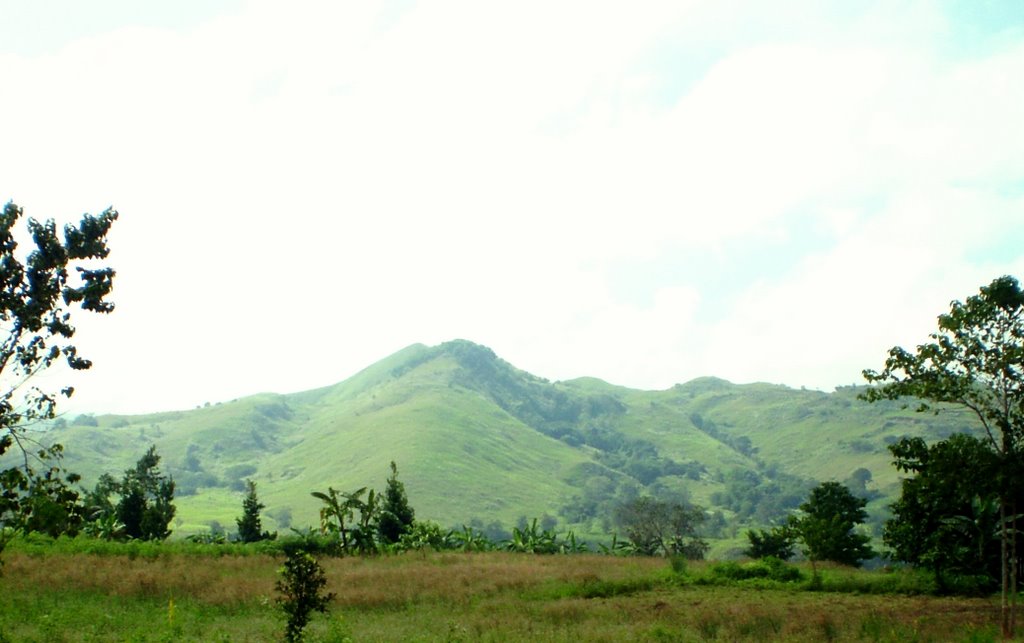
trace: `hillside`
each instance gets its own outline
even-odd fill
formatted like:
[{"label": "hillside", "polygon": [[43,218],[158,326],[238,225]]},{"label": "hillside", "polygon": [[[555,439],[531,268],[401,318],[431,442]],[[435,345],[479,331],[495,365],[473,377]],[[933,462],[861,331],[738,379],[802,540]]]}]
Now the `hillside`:
[{"label": "hillside", "polygon": [[178,484],[178,533],[196,532],[216,523],[233,530],[246,477],[256,480],[270,529],[317,524],[318,503],[309,491],[383,486],[391,459],[396,461],[418,517],[446,525],[499,523],[508,529],[521,518],[547,515],[588,534],[601,534],[616,502],[642,492],[690,499],[714,512],[709,526],[728,536],[740,525],[767,523],[799,503],[816,480],[845,480],[873,499],[869,507],[877,522],[899,483],[885,446],[906,434],[936,439],[971,425],[963,414],[920,415],[891,404],[871,406],[856,399],[856,390],[848,388],[829,394],[765,384],[736,385],[716,378],[702,378],[661,391],[632,390],[590,378],[553,383],[517,369],[484,347],[460,339],[434,347],[412,345],[334,386],[290,395],[263,394],[186,411],[148,415],[84,417],[53,429],[53,439],[66,445],[67,464],[90,484],[103,472],[123,472],[153,443]]}]

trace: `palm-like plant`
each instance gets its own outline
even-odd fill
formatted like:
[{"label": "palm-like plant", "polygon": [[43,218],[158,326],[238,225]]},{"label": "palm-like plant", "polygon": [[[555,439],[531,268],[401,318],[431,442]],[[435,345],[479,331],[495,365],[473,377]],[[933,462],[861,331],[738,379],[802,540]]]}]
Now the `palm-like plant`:
[{"label": "palm-like plant", "polygon": [[463,525],[462,530],[451,533],[451,539],[457,548],[464,552],[477,551],[492,551],[495,547],[495,543],[489,539],[484,532],[477,530],[470,526]]},{"label": "palm-like plant", "polygon": [[125,536],[125,525],[118,520],[116,515],[112,512],[97,512],[93,520],[86,523],[83,527],[83,531],[89,536],[106,540],[122,540]]},{"label": "palm-like plant", "polygon": [[[322,501],[324,505],[320,510],[320,525],[321,533],[336,535],[341,541],[343,551],[348,549],[348,528],[346,528],[346,521],[352,518],[352,508],[348,499],[348,495],[329,486],[327,493],[317,492],[311,492],[312,496]],[[363,487],[357,493],[365,491]]]},{"label": "palm-like plant", "polygon": [[[327,493],[311,492],[312,496],[322,501],[324,505],[320,510],[321,533],[336,534],[340,540],[343,553],[354,549],[362,553],[376,551],[375,535],[377,531],[377,519],[380,510],[377,494],[371,489],[364,501],[362,497],[367,491],[367,486],[352,492],[343,492],[330,487]],[[359,516],[356,520],[356,511]]]},{"label": "palm-like plant", "polygon": [[617,534],[613,534],[612,541],[610,544],[598,543],[598,549],[602,554],[616,556],[627,556],[636,555],[640,553],[634,544],[628,540],[619,540]]}]

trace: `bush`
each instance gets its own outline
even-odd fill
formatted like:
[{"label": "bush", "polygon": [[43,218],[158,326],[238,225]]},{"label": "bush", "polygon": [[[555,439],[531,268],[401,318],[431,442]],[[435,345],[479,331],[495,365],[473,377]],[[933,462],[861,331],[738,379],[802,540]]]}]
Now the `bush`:
[{"label": "bush", "polygon": [[281,578],[275,583],[275,589],[281,594],[278,601],[288,618],[284,639],[290,643],[303,641],[303,632],[313,611],[325,612],[328,604],[334,597],[332,593],[323,594],[322,591],[326,585],[326,577],[323,569],[311,555],[302,551],[290,553],[284,565],[279,571]]},{"label": "bush", "polygon": [[436,551],[441,551],[454,548],[452,538],[452,532],[443,529],[436,523],[429,521],[415,521],[409,531],[400,535],[396,548],[403,551],[414,550],[432,549]]},{"label": "bush", "polygon": [[273,551],[279,551],[290,556],[297,552],[304,552],[317,555],[340,556],[344,553],[341,542],[335,534],[321,534],[310,528],[303,531],[292,528],[293,535],[283,537],[276,541],[266,540],[257,543]]},{"label": "bush", "polygon": [[751,546],[743,553],[751,558],[760,559],[768,557],[772,557],[783,560],[787,560],[793,556],[793,534],[787,529],[783,527],[776,527],[770,531],[762,530],[750,530],[746,533]]},{"label": "bush", "polygon": [[778,558],[766,557],[756,561],[742,565],[734,561],[726,561],[714,564],[709,568],[713,578],[737,581],[753,579],[765,579],[780,582],[790,582],[802,580],[803,576],[800,570],[787,564]]}]

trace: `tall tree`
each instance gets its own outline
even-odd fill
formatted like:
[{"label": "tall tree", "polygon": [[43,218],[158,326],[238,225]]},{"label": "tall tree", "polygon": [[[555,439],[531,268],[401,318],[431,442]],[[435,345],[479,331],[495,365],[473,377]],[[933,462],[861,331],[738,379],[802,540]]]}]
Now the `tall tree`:
[{"label": "tall tree", "polygon": [[163,540],[171,534],[169,526],[177,510],[173,503],[175,483],[172,478],[161,473],[159,467],[160,456],[156,452],[155,446],[151,446],[149,450],[140,458],[135,467],[126,471],[116,490],[120,493],[120,498],[115,508],[117,518],[124,526],[125,536],[142,540]]},{"label": "tall tree", "polygon": [[247,492],[243,504],[243,515],[236,519],[239,540],[244,543],[256,542],[271,537],[268,533],[261,531],[260,511],[266,506],[258,500],[256,490],[256,483],[250,478],[247,482]]},{"label": "tall tree", "polygon": [[790,518],[789,530],[803,543],[807,557],[814,563],[825,560],[858,567],[862,560],[872,557],[874,553],[869,546],[870,536],[855,532],[855,526],[866,521],[867,515],[865,510],[866,500],[855,496],[841,483],[830,481],[821,484],[812,490],[807,501],[800,506],[800,514]]},{"label": "tall tree", "polygon": [[863,395],[869,401],[910,397],[920,400],[918,411],[937,410],[953,405],[968,409],[975,415],[984,431],[987,444],[997,456],[996,483],[1000,505],[1001,578],[1001,626],[1004,637],[1013,637],[1014,625],[1016,586],[1016,534],[1017,498],[1013,490],[1021,488],[1022,468],[1021,450],[1024,439],[1024,293],[1015,277],[1003,276],[994,280],[964,302],[952,301],[949,313],[938,316],[938,330],[929,335],[931,341],[920,345],[912,352],[900,347],[891,348],[882,371],[865,370],[864,378],[877,385]]},{"label": "tall tree", "polygon": [[940,587],[945,588],[949,574],[965,575],[987,574],[998,583],[1000,572],[998,545],[998,495],[995,483],[998,463],[995,455],[981,440],[966,434],[956,434],[929,447],[922,438],[906,438],[890,446],[898,470],[911,474],[901,482],[901,496],[891,507],[893,516],[885,525],[883,539],[894,559],[932,570]]},{"label": "tall tree", "polygon": [[[15,448],[19,464],[0,470],[0,552],[5,544],[5,526],[39,525],[44,513],[59,520],[42,526],[51,532],[60,522],[74,529],[78,494],[72,488],[78,477],[64,472],[61,463],[62,450],[59,445],[41,446],[27,430],[33,423],[54,418],[58,395],[69,397],[74,390],[68,386],[58,392],[46,391],[30,382],[43,371],[62,359],[74,370],[90,369],[91,362],[80,356],[71,341],[75,333],[70,317],[73,307],[106,314],[115,308],[106,298],[112,289],[114,270],[94,264],[109,255],[106,239],[110,227],[119,215],[110,208],[98,216],[84,215],[78,225],[65,225],[62,240],[52,219],[42,222],[29,218],[26,225],[33,244],[28,254],[20,252],[14,229],[24,211],[9,201],[0,214],[0,333],[5,334],[0,339],[0,456]],[[73,268],[78,278],[72,278],[69,269]]]},{"label": "tall tree", "polygon": [[702,559],[708,550],[708,545],[698,534],[698,530],[705,518],[704,510],[699,507],[687,507],[682,504],[663,501],[644,496],[636,498],[619,506],[615,515],[616,524],[624,531],[638,553],[646,555],[672,555],[679,554],[691,559]]},{"label": "tall tree", "polygon": [[387,481],[378,525],[381,541],[390,544],[398,542],[401,536],[410,531],[414,522],[414,509],[410,506],[403,483],[397,479],[397,466],[393,460],[390,464],[391,474]]}]

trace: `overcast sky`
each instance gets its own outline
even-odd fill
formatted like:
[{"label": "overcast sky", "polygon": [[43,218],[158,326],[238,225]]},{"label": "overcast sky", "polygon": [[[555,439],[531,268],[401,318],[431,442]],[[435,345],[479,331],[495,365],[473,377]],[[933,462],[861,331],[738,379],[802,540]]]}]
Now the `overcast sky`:
[{"label": "overcast sky", "polygon": [[704,375],[823,389],[861,382],[861,369],[880,367],[888,347],[925,341],[938,315],[1000,274],[1024,275],[1024,11],[1021,2],[773,1],[562,2],[244,1],[145,3],[132,0],[0,0],[0,201],[21,204],[29,216],[69,221],[112,205],[122,214],[111,235],[117,310],[109,317],[78,315],[77,345],[95,363],[65,411],[134,412],[187,408],[259,392],[292,392],[336,383],[406,345],[464,338],[486,345],[516,366],[554,381],[587,375],[630,387],[660,389]]}]

